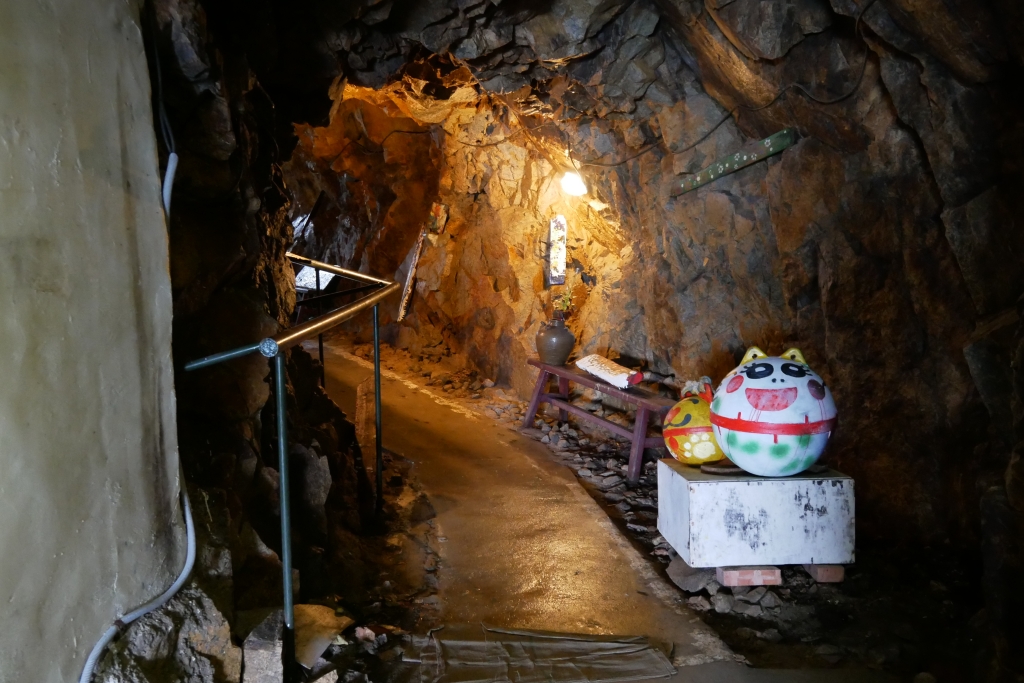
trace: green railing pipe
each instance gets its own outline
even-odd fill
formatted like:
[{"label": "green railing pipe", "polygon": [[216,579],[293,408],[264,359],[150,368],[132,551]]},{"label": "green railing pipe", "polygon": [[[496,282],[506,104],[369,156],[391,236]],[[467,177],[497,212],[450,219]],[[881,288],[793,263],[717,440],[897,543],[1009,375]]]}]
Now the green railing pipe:
[{"label": "green railing pipe", "polygon": [[286,372],[284,350],[308,338],[318,335],[369,308],[373,308],[374,338],[374,365],[376,397],[376,511],[381,513],[383,501],[383,472],[380,357],[379,348],[379,302],[400,288],[398,284],[289,254],[290,259],[324,270],[379,285],[379,290],[359,300],[256,343],[201,358],[185,364],[184,369],[188,371],[195,370],[258,352],[273,359],[279,468],[279,495],[282,538],[281,554],[284,601],[283,610],[283,658],[284,683],[292,683],[296,675],[294,631],[294,611],[290,514],[289,458],[287,438]]}]

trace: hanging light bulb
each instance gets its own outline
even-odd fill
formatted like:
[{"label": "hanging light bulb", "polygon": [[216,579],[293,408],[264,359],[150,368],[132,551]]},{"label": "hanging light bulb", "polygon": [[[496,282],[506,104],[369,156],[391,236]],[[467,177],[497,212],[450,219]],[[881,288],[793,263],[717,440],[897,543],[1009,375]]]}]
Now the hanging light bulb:
[{"label": "hanging light bulb", "polygon": [[560,182],[562,190],[567,194],[571,196],[582,196],[588,193],[587,187],[580,175],[575,172],[567,172],[563,174]]}]

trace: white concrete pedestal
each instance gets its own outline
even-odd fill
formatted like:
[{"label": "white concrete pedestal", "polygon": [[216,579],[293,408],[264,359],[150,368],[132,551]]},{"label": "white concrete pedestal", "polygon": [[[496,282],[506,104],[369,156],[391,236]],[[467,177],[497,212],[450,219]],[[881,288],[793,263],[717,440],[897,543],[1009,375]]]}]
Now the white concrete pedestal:
[{"label": "white concrete pedestal", "polygon": [[816,474],[805,473],[785,478],[766,478],[747,474],[711,475],[672,459],[662,459],[658,465],[658,530],[689,566],[702,568],[759,565],[834,565],[854,563],[854,483],[851,477],[832,470]]}]

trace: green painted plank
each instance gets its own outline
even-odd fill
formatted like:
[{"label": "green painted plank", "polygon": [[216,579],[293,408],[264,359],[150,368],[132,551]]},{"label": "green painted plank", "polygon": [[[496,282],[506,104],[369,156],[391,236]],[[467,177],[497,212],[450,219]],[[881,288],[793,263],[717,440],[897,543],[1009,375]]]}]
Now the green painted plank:
[{"label": "green painted plank", "polygon": [[794,129],[787,128],[762,140],[749,144],[738,152],[718,160],[689,179],[681,182],[683,194],[698,188],[715,180],[778,153],[791,146],[796,142],[796,133]]}]

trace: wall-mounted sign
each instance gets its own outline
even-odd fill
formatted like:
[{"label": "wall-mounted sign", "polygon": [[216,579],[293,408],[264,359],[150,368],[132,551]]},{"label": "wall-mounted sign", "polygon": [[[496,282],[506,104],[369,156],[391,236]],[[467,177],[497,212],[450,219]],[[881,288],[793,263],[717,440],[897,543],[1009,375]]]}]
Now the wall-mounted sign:
[{"label": "wall-mounted sign", "polygon": [[567,227],[566,219],[560,214],[550,220],[549,231],[548,285],[565,284]]}]

